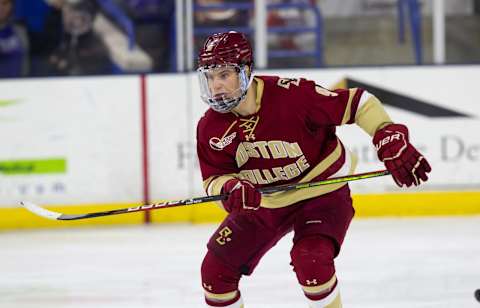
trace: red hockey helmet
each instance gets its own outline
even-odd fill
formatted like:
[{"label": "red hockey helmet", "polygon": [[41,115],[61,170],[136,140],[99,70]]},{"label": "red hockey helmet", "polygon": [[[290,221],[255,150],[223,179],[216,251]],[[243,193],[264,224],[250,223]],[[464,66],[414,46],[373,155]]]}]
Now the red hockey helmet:
[{"label": "red hockey helmet", "polygon": [[[197,73],[199,77],[201,96],[202,100],[208,104],[213,110],[223,113],[230,111],[238,105],[245,97],[252,80],[252,72],[253,63],[252,50],[249,42],[246,38],[244,34],[232,31],[228,32],[215,34],[207,38],[203,47],[199,52]],[[237,74],[238,85],[227,93],[216,94],[212,90],[211,80],[213,75],[220,74],[227,71]]]},{"label": "red hockey helmet", "polygon": [[243,33],[232,31],[228,32],[214,34],[207,38],[203,47],[200,51],[198,57],[198,67],[203,67],[215,65],[229,64],[248,65],[252,70],[253,56],[251,45]]}]

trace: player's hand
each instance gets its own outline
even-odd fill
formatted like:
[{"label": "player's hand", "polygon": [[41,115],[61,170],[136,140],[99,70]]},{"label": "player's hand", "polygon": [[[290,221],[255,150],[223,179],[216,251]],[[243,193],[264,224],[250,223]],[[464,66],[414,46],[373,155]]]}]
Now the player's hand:
[{"label": "player's hand", "polygon": [[389,124],[376,132],[373,139],[373,142],[377,150],[378,157],[385,165],[387,169],[392,175],[397,185],[401,187],[405,185],[409,188],[412,184],[416,186],[420,185],[421,181],[426,182],[428,179],[427,173],[431,172],[431,167],[425,158],[410,144],[408,131],[407,127],[401,124]]},{"label": "player's hand", "polygon": [[222,201],[224,208],[229,212],[243,210],[257,210],[260,206],[261,199],[261,195],[259,191],[257,191],[252,183],[246,180],[235,179],[231,179],[224,184],[222,189],[223,193],[228,194],[228,198]]}]

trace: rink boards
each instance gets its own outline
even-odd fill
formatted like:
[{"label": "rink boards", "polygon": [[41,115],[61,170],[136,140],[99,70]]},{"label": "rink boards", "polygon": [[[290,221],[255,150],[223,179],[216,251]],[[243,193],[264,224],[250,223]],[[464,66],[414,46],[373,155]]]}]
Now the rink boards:
[{"label": "rink boards", "polygon": [[[127,207],[140,204],[147,200],[151,202],[169,199],[179,199],[204,195],[201,186],[201,179],[195,154],[195,124],[207,108],[200,100],[196,76],[192,74],[161,75],[137,76],[32,79],[1,81],[0,86],[0,136],[2,143],[0,150],[0,229],[40,226],[75,226],[79,224],[138,224],[144,221],[143,213],[122,215],[76,222],[49,221],[36,217],[17,206],[19,201],[28,200],[68,213],[80,213]],[[358,216],[390,216],[480,214],[480,127],[480,110],[474,89],[480,73],[480,66],[448,66],[444,67],[389,67],[362,69],[337,69],[261,72],[286,77],[307,77],[328,88],[361,86],[381,95],[392,118],[409,126],[413,144],[420,148],[432,165],[431,181],[419,189],[399,190],[389,177],[379,178],[356,182],[351,184]],[[151,222],[207,222],[220,220],[224,214],[213,204],[152,211]],[[359,156],[359,172],[382,169],[375,156],[375,151],[368,136],[356,126],[339,128],[339,134],[346,145]]]}]

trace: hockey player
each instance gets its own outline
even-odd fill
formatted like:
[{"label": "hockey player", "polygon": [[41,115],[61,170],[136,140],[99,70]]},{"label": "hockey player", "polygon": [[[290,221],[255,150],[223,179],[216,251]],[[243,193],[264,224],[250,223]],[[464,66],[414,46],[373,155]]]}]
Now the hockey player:
[{"label": "hockey player", "polygon": [[293,245],[291,252],[291,265],[311,307],[342,307],[334,263],[334,259],[339,253],[346,232],[354,213],[348,185],[343,183],[271,194],[262,196],[255,188],[288,183],[316,181],[332,177],[348,175],[354,173],[356,158],[343,145],[335,133],[335,126],[355,123],[372,136],[379,158],[386,166],[399,186],[419,185],[431,170],[427,160],[409,143],[409,133],[406,126],[392,121],[377,98],[363,89],[355,88],[330,91],[309,80],[252,75],[253,61],[251,45],[243,34],[235,32],[210,35],[199,53],[198,68],[202,99],[211,107],[200,120],[197,127],[197,150],[205,189],[209,195],[226,193],[230,196],[219,204],[229,213],[207,244],[208,250],[201,267],[202,284],[207,305],[214,307],[244,307],[238,283],[242,275],[250,275],[264,254],[289,232],[294,231]]}]

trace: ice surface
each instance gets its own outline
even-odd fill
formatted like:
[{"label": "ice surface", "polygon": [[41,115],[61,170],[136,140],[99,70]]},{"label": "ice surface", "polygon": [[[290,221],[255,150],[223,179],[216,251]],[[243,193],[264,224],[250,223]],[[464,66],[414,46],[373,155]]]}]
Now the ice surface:
[{"label": "ice surface", "polygon": [[[0,308],[50,307],[104,307],[108,308],[145,307],[204,307],[198,267],[206,250],[205,245],[216,225],[154,225],[154,226],[17,231],[0,233]],[[337,270],[344,307],[392,308],[447,307],[480,307],[473,297],[474,290],[480,288],[480,216],[452,218],[368,219],[353,220],[341,253],[337,260]],[[241,288],[246,308],[274,308],[308,307],[289,265],[289,254],[292,236],[288,235],[266,255],[252,276],[243,278]]]}]

